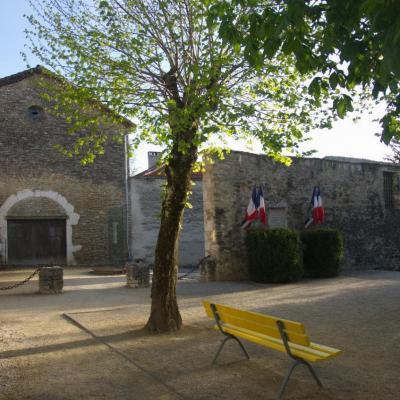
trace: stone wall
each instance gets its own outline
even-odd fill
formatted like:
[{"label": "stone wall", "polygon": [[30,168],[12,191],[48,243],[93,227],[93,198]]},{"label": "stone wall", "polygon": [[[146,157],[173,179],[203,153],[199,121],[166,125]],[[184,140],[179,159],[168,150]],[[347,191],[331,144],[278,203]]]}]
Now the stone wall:
[{"label": "stone wall", "polygon": [[[287,167],[270,159],[265,156],[239,152],[232,152],[226,156],[225,160],[208,165],[203,180],[204,189],[205,245],[206,254],[215,257],[217,261],[216,275],[218,280],[247,279],[247,268],[246,251],[244,245],[245,232],[241,229],[240,224],[249,200],[251,190],[254,185],[262,185],[266,202],[268,217],[275,216],[279,210],[282,225],[298,229],[303,229],[314,184],[320,186],[326,214],[324,226],[338,229],[344,234],[346,268],[367,268],[400,269],[400,167],[385,163],[375,163],[363,161],[346,161],[308,158],[304,159],[294,159],[291,166]],[[393,209],[385,208],[383,175],[384,171],[393,172]],[[282,219],[282,213],[287,214]]]},{"label": "stone wall", "polygon": [[67,133],[68,125],[64,120],[43,111],[39,117],[32,115],[32,109],[42,110],[43,105],[36,82],[37,76],[34,74],[21,80],[11,80],[0,86],[0,264],[7,264],[7,218],[23,218],[27,219],[57,217],[66,219],[67,233],[67,263],[71,265],[76,264],[93,265],[122,264],[126,258],[126,247],[124,215],[125,199],[125,156],[124,145],[113,142],[106,146],[106,155],[97,158],[94,164],[83,167],[76,158],[65,158],[53,147],[57,144],[67,145],[72,139]]},{"label": "stone wall", "polygon": [[[165,183],[164,177],[147,177],[139,176],[130,178],[130,204],[131,210],[130,215],[131,233],[130,242],[132,259],[141,259],[151,263],[154,261],[154,253],[160,222],[161,192],[161,188]],[[196,179],[192,195],[189,201],[194,208],[190,209],[186,208],[184,212],[184,219],[183,228],[181,232],[179,258],[181,266],[196,266],[204,254],[204,236],[202,183],[201,179]]]}]

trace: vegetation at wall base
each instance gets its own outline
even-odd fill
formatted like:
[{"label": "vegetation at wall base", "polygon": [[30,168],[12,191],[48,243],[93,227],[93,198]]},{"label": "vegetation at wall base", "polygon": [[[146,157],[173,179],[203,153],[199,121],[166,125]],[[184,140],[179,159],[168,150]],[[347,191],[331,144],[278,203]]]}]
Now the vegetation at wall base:
[{"label": "vegetation at wall base", "polygon": [[297,281],[303,276],[302,255],[302,248],[300,238],[297,231],[290,229],[283,229],[252,229],[248,231],[246,239],[246,245],[249,263],[249,273],[252,280],[263,283],[285,283]]},{"label": "vegetation at wall base", "polygon": [[307,277],[320,278],[325,278],[337,276],[340,272],[343,258],[343,249],[344,249],[342,236],[338,230],[332,229],[325,228],[321,229],[315,229],[308,231],[303,231],[301,234],[301,240],[303,244],[303,260],[305,276]]}]

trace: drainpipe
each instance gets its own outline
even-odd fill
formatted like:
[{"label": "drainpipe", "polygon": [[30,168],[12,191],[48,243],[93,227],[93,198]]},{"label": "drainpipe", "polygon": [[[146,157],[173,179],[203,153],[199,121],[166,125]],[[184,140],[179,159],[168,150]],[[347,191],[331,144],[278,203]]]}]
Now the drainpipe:
[{"label": "drainpipe", "polygon": [[132,257],[129,240],[130,236],[129,232],[130,227],[129,220],[130,211],[129,190],[129,178],[130,174],[128,149],[129,147],[129,136],[130,135],[126,134],[124,143],[125,155],[125,202],[126,206],[125,208],[126,230],[126,243],[128,255],[128,261],[132,261]]}]

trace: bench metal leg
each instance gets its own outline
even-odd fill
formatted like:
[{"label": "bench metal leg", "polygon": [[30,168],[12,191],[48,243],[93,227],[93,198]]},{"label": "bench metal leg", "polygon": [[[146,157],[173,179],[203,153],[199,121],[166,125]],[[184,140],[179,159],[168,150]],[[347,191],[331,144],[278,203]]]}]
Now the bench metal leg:
[{"label": "bench metal leg", "polygon": [[282,383],[278,393],[277,399],[281,399],[291,376],[294,370],[298,365],[302,365],[302,364],[307,366],[310,372],[316,381],[319,387],[323,387],[321,382],[318,377],[315,371],[312,367],[307,361],[301,359],[297,359],[292,365],[289,369]]},{"label": "bench metal leg", "polygon": [[227,336],[222,342],[216,354],[212,363],[213,364],[215,364],[225,344],[228,340],[233,339],[238,343],[245,355],[248,360],[250,358],[246,350],[240,340],[236,337],[232,335]]},{"label": "bench metal leg", "polygon": [[215,364],[226,342],[230,339],[234,339],[239,345],[246,356],[247,360],[248,359],[250,358],[246,350],[240,340],[232,334],[225,332],[221,324],[221,320],[217,309],[215,304],[210,304],[211,309],[213,313],[216,323],[221,333],[226,337],[221,344],[216,354],[212,363],[213,364]]},{"label": "bench metal leg", "polygon": [[315,371],[311,365],[311,364],[304,360],[303,361],[302,363],[306,365],[317,383],[319,387],[323,387],[323,386]]},{"label": "bench metal leg", "polygon": [[289,339],[285,329],[285,325],[282,321],[278,320],[277,323],[278,328],[284,345],[287,353],[290,358],[294,360],[294,362],[290,368],[282,384],[278,393],[278,399],[281,399],[285,389],[289,381],[291,375],[293,371],[297,366],[302,364],[306,365],[312,375],[316,381],[319,387],[322,387],[322,384],[319,379],[315,371],[312,367],[310,363],[303,359],[292,354],[289,344]]},{"label": "bench metal leg", "polygon": [[291,376],[296,366],[297,366],[301,363],[299,361],[295,361],[289,369],[282,383],[278,393],[278,399],[281,399],[288,383]]}]

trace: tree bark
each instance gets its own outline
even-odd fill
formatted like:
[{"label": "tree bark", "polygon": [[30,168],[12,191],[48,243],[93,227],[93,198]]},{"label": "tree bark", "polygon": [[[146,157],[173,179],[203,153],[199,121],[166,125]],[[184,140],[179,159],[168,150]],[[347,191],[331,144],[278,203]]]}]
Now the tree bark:
[{"label": "tree bark", "polygon": [[[176,291],[178,267],[178,248],[181,223],[188,192],[190,190],[192,169],[197,157],[197,147],[193,145],[184,153],[180,152],[177,138],[176,143],[171,152],[171,157],[168,164],[165,168],[167,179],[167,185],[164,199],[162,203],[160,228],[155,253],[155,261],[151,293],[152,302],[151,307],[151,313],[145,328],[153,332],[169,332],[179,330],[182,325],[182,319],[178,307]],[[189,137],[193,137],[195,132],[186,132],[185,143]]]}]

